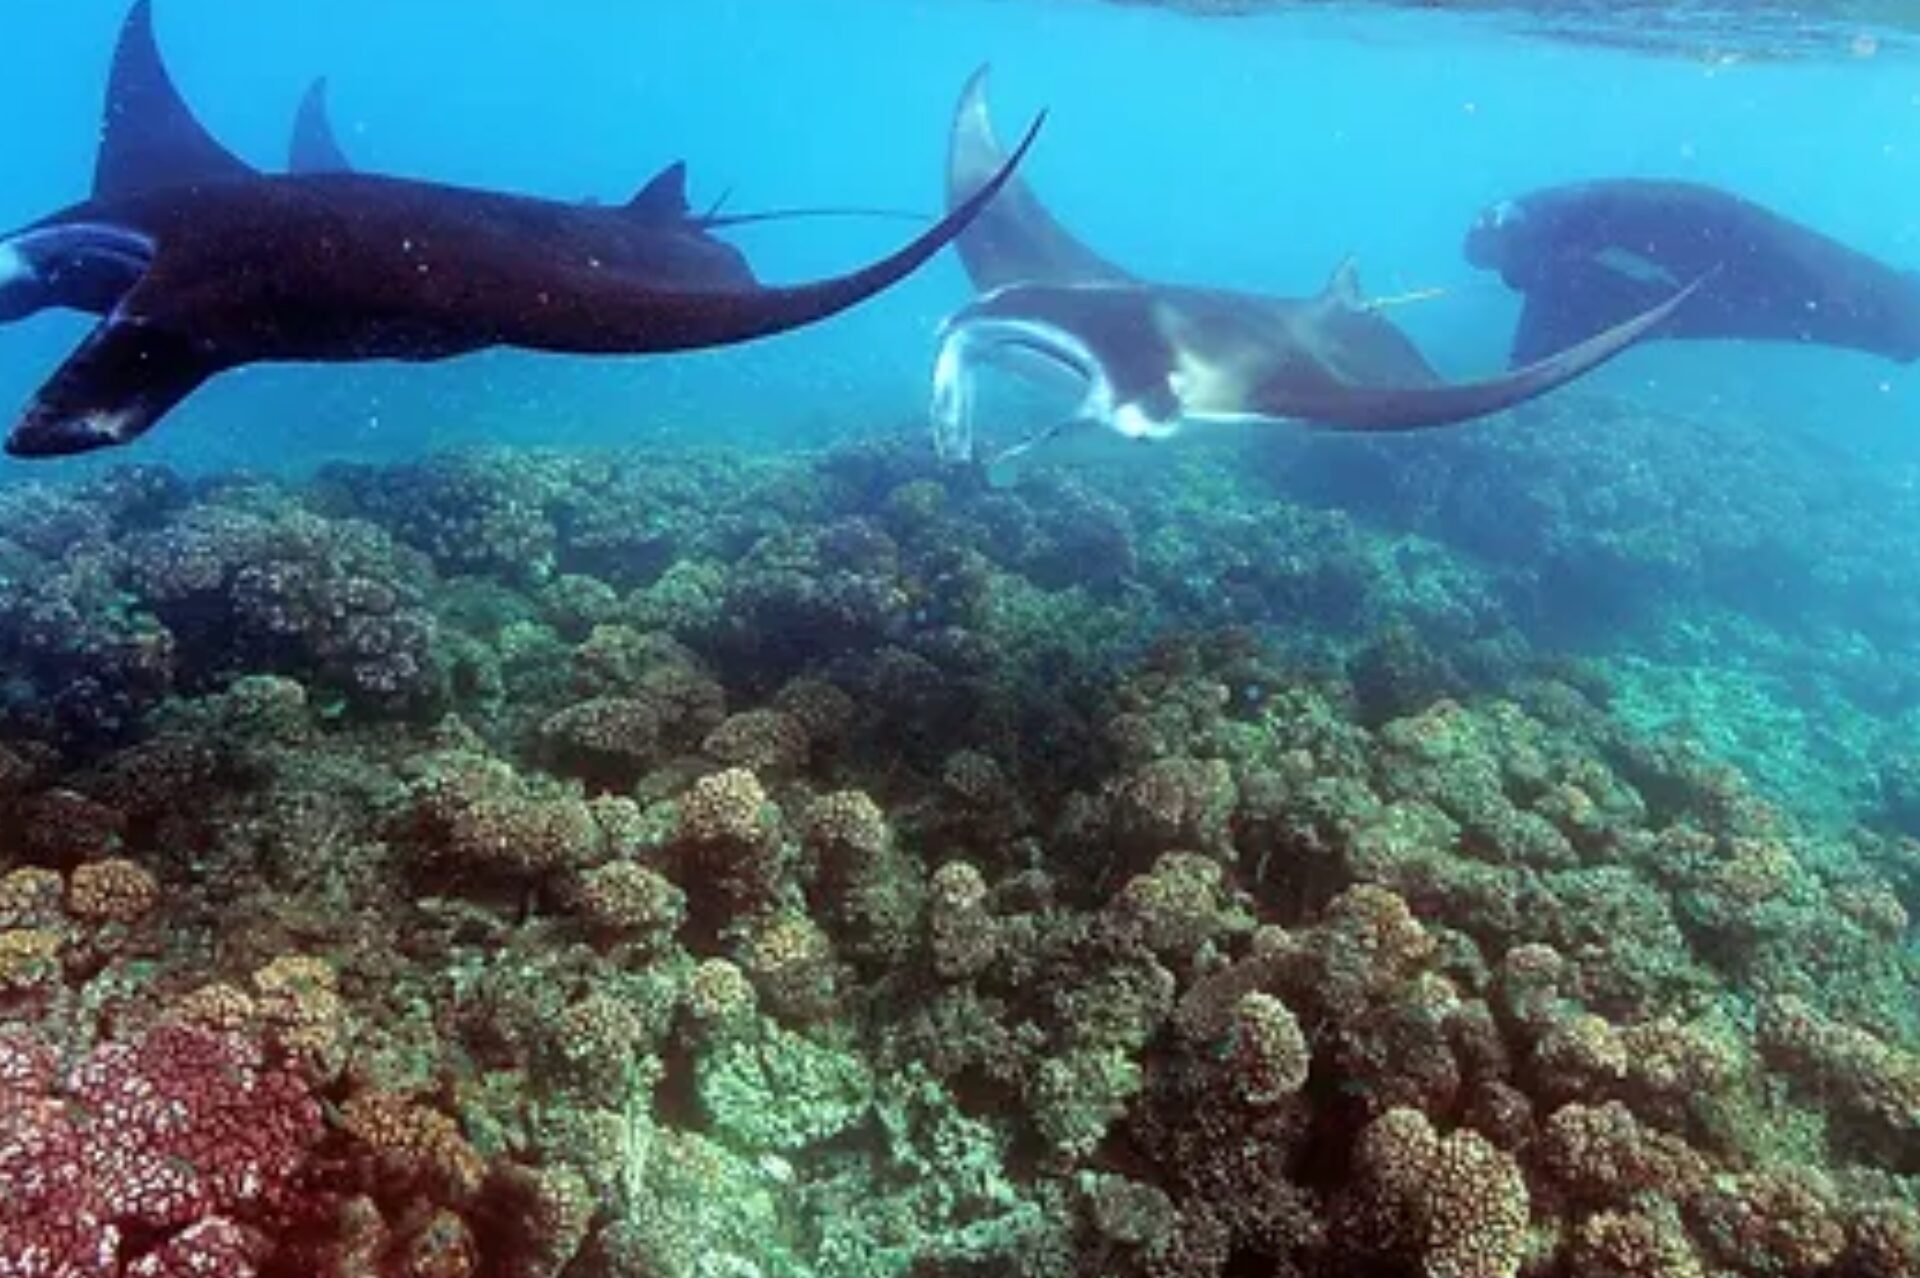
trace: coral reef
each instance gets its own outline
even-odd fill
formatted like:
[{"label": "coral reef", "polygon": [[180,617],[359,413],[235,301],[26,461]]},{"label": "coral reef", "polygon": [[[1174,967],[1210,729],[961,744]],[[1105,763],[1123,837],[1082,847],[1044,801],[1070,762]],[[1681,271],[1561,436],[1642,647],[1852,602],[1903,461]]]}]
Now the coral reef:
[{"label": "coral reef", "polygon": [[[310,481],[181,481],[155,470],[1,492],[0,658],[0,1274],[348,1278],[1066,1278],[1345,1274],[1870,1277],[1920,1274],[1920,971],[1908,937],[1920,886],[1910,768],[1890,757],[1847,822],[1826,789],[1802,811],[1740,768],[1741,744],[1679,738],[1639,713],[1633,664],[1558,650],[1596,589],[1681,597],[1713,578],[1723,608],[1766,609],[1712,567],[1759,544],[1763,512],[1712,507],[1663,524],[1673,492],[1595,496],[1608,453],[1556,452],[1540,505],[1486,520],[1521,439],[1472,452],[1307,451],[1291,499],[1181,463],[1111,491],[1065,476],[992,491],[886,443],[788,462],[502,453],[329,469]],[[1335,495],[1400,528],[1374,529],[1306,501]]]}]

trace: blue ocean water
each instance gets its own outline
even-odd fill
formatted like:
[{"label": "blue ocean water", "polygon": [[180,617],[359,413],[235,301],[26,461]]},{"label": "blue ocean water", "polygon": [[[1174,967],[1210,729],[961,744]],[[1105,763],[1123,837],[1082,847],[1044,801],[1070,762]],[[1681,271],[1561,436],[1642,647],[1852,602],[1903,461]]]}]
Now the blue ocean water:
[{"label": "blue ocean water", "polygon": [[[1004,0],[828,0],[807,6],[748,0],[690,6],[583,4],[565,10],[513,0],[309,3],[240,8],[210,0],[168,0],[158,8],[159,38],[186,95],[219,137],[259,164],[279,163],[294,102],[312,75],[327,73],[345,145],[366,168],[565,197],[622,198],[666,161],[688,159],[696,201],[730,191],[735,208],[855,202],[935,209],[948,113],[963,77],[990,59],[1003,129],[1045,106],[1052,118],[1027,174],[1069,223],[1105,252],[1147,274],[1294,293],[1316,290],[1338,259],[1356,253],[1371,291],[1445,288],[1446,297],[1395,313],[1444,369],[1457,375],[1498,365],[1517,304],[1460,258],[1460,235],[1479,207],[1531,186],[1592,176],[1669,175],[1730,187],[1891,261],[1920,262],[1920,65],[1893,36],[1839,26],[1814,43],[1826,56],[1770,59],[1765,48],[1649,54],[1533,37],[1513,18],[1318,5],[1269,15],[1211,19],[1147,8]],[[472,439],[536,442],[788,441],[919,427],[932,329],[966,294],[957,265],[947,260],[837,323],[749,347],[667,359],[577,360],[495,354],[428,368],[254,369],[219,379],[138,449],[141,456],[192,466],[301,464],[342,455],[393,456]],[[1757,426],[1900,441],[1920,402],[1914,373],[1836,351],[1666,347],[1637,351],[1597,377],[1590,388],[1754,417]],[[0,221],[17,224],[81,195],[91,166],[102,78],[122,6],[90,0],[36,8],[19,33],[32,51],[0,85],[8,133]],[[842,268],[889,245],[898,226],[813,221],[738,232],[763,275],[781,280]],[[80,330],[57,315],[0,333],[0,402],[19,403]]]},{"label": "blue ocean water", "polygon": [[[36,464],[0,459],[0,1274],[563,1275],[567,1278],[1229,1278],[1257,1274],[1920,1276],[1920,371],[1826,347],[1648,343],[1540,402],[1456,429],[1382,438],[1268,425],[1081,462],[1050,451],[1008,485],[933,456],[927,409],[936,331],[970,289],[949,252],[898,288],[825,324],[728,350],[603,360],[499,352],[429,365],[258,366],[218,377],[133,446]],[[1595,0],[1520,5],[1189,0],[578,0],[154,0],[165,59],[211,131],[266,169],[282,164],[296,101],[324,73],[343,146],[365,170],[611,204],[684,159],[695,202],[742,210],[859,204],[937,212],[954,97],[984,61],[1002,134],[1050,112],[1023,174],[1068,227],[1142,276],[1305,297],[1352,257],[1374,296],[1433,295],[1388,312],[1452,378],[1503,367],[1519,301],[1461,253],[1473,217],[1500,198],[1584,177],[1676,177],[1737,191],[1885,260],[1920,268],[1920,38],[1857,12]],[[9,16],[0,228],[79,199],[92,169],[104,75],[127,0],[43,0]],[[896,221],[791,221],[730,231],[768,281],[838,273],[911,235]],[[25,399],[87,329],[50,313],[0,330],[0,411]]]}]

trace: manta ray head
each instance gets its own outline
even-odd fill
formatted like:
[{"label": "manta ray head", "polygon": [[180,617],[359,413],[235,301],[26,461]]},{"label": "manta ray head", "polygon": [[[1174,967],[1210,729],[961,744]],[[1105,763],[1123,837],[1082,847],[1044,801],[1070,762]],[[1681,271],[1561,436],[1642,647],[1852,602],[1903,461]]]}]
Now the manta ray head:
[{"label": "manta ray head", "polygon": [[[1141,379],[1115,367],[1113,355],[1095,334],[1049,315],[1047,306],[1033,304],[1056,290],[1017,286],[991,292],[951,317],[942,328],[934,368],[931,416],[936,453],[945,461],[988,462],[1020,454],[1071,434],[1104,430],[1132,440],[1158,441],[1171,437],[1181,428],[1184,408],[1165,378]],[[979,373],[992,366],[1032,375],[1037,370],[1066,375],[1081,388],[1078,404],[1064,419],[1010,445],[990,446],[980,438],[975,419]]]},{"label": "manta ray head", "polygon": [[80,222],[36,227],[0,241],[0,323],[11,322],[56,306],[105,316],[139,280],[151,263],[154,245],[144,236],[112,225]]},{"label": "manta ray head", "polygon": [[1510,264],[1518,237],[1527,219],[1526,209],[1520,202],[1509,199],[1500,201],[1480,213],[1467,232],[1464,247],[1465,255],[1471,264],[1482,269],[1504,269]]}]

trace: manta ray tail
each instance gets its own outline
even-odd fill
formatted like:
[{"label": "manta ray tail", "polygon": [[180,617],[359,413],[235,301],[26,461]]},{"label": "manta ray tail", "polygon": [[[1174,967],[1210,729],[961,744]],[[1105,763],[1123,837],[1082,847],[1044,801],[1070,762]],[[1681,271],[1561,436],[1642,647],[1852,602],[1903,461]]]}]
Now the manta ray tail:
[{"label": "manta ray tail", "polygon": [[1376,432],[1410,431],[1455,424],[1500,411],[1540,396],[1579,377],[1615,357],[1669,318],[1705,281],[1691,283],[1664,302],[1571,347],[1498,377],[1473,382],[1405,388],[1346,387],[1320,398],[1294,399],[1285,414],[1340,429]]},{"label": "manta ray tail", "polygon": [[779,221],[824,218],[863,218],[890,221],[924,223],[933,220],[926,215],[909,210],[870,206],[849,205],[785,208],[728,214],[709,213],[693,220],[702,231]]},{"label": "manta ray tail", "polygon": [[254,171],[214,139],[186,105],[161,59],[154,35],[151,0],[137,0],[123,23],[110,74],[93,188],[96,199],[114,199],[165,185],[233,180],[253,176]]},{"label": "manta ray tail", "polygon": [[704,214],[693,215],[687,192],[687,167],[684,161],[674,161],[647,182],[625,207],[631,216],[658,223],[686,225],[703,232],[737,226],[785,220],[832,217],[862,217],[921,222],[932,220],[920,214],[898,210],[860,206],[828,206],[769,210],[727,214],[720,211],[727,197],[725,192]]},{"label": "manta ray tail", "polygon": [[1043,111],[1033,122],[1014,152],[976,189],[935,224],[895,253],[845,275],[805,285],[732,291],[691,293],[655,292],[643,299],[642,312],[633,316],[634,325],[648,329],[649,351],[682,350],[737,343],[793,329],[825,319],[872,297],[908,276],[962,233],[1003,192],[1036,139],[1046,119]]},{"label": "manta ray tail", "polygon": [[352,173],[354,166],[340,145],[331,121],[328,105],[328,83],[325,77],[315,79],[304,94],[297,110],[288,155],[288,172],[296,174]]},{"label": "manta ray tail", "polygon": [[[959,253],[976,289],[983,292],[1014,283],[1050,283],[1077,284],[1130,282],[1132,277],[1083,245],[1057,222],[1023,180],[1015,178],[958,240]],[[954,208],[1004,166],[1006,157],[993,127],[987,103],[988,67],[983,65],[970,77],[964,89],[952,125],[947,166],[948,206]]]}]

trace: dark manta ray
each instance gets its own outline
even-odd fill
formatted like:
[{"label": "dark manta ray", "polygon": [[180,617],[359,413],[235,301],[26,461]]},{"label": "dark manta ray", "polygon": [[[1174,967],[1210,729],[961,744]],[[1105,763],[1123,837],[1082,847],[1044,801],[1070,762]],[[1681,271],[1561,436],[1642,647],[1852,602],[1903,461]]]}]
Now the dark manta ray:
[{"label": "dark manta ray", "polygon": [[[657,226],[672,226],[695,233],[755,223],[821,217],[880,218],[924,223],[931,220],[921,215],[898,210],[860,206],[835,206],[725,214],[719,211],[725,196],[704,214],[693,214],[686,193],[687,168],[683,160],[664,167],[625,207],[636,216],[653,218]],[[328,80],[321,76],[312,82],[298,105],[288,150],[288,172],[292,174],[350,173],[359,171],[338,140],[328,105]],[[580,202],[585,206],[598,207],[603,202],[590,197]]]},{"label": "dark manta ray", "polygon": [[726,345],[807,325],[867,299],[911,273],[969,224],[1012,171],[998,173],[933,227],[890,256],[844,276],[793,287],[760,287],[740,253],[674,210],[679,189],[672,170],[649,185],[630,207],[590,207],[395,178],[336,172],[264,175],[246,166],[208,135],[179,98],[154,44],[149,0],[139,0],[129,15],[115,56],[92,197],[0,240],[0,321],[58,306],[99,314],[101,322],[31,401],[6,443],[7,451],[24,457],[75,453],[132,440],[219,371],[261,361],[435,360],[498,346],[587,354],[629,354]]},{"label": "dark manta ray", "polygon": [[1514,363],[1536,360],[1578,343],[1665,296],[1681,281],[1705,280],[1695,296],[1649,335],[1656,338],[1769,340],[1847,347],[1905,363],[1920,357],[1920,276],[1900,271],[1738,196],[1698,184],[1643,180],[1607,180],[1553,187],[1495,205],[1481,214],[1465,237],[1465,254],[1474,265],[1495,271],[1527,298],[1511,349]]},{"label": "dark manta ray", "polygon": [[[1184,422],[1287,420],[1362,431],[1403,431],[1456,423],[1507,408],[1564,384],[1616,355],[1673,311],[1685,289],[1553,359],[1488,380],[1445,384],[1405,335],[1360,296],[1353,270],[1344,265],[1320,295],[1297,299],[1143,281],[1084,247],[1051,216],[1023,181],[1015,178],[957,241],[961,256],[981,296],[946,321],[936,362],[933,411],[937,447],[946,457],[974,457],[971,406],[975,365],[1010,356],[1036,356],[1081,378],[1087,389],[1077,415],[1061,429],[1096,423],[1133,438],[1167,438]],[[968,82],[951,135],[948,169],[949,205],[960,208],[967,190],[1005,163],[988,117],[984,67]]]}]

